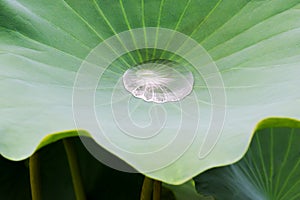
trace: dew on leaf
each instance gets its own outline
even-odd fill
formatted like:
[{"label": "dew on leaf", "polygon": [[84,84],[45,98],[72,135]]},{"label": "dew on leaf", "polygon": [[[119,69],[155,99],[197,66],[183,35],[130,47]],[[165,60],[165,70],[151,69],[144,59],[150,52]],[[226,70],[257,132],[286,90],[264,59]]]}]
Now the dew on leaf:
[{"label": "dew on leaf", "polygon": [[177,63],[170,61],[159,62],[157,61],[150,61],[148,62],[142,63],[131,68],[126,71],[123,76],[123,83],[126,90],[130,92],[134,97],[140,98],[148,102],[163,103],[167,102],[178,101],[190,94],[193,88],[194,79],[192,73],[181,66]]}]

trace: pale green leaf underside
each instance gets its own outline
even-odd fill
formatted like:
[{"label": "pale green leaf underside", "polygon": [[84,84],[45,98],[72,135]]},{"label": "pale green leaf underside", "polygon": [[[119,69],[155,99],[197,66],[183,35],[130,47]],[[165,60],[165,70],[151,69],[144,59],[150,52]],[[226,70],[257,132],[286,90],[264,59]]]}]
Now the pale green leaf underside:
[{"label": "pale green leaf underside", "polygon": [[284,200],[299,199],[300,180],[299,179],[300,169],[299,150],[298,146],[300,137],[300,128],[286,128],[278,127],[276,128],[265,128],[256,132],[253,138],[251,145],[243,159],[235,164],[223,167],[213,169],[203,173],[195,178],[196,183],[196,187],[200,193],[212,195],[218,200],[233,200],[242,199],[249,200],[258,200],[277,199]]},{"label": "pale green leaf underside", "polygon": [[213,200],[213,198],[211,197],[202,195],[198,193],[197,192],[195,188],[195,184],[193,180],[191,180],[181,185],[170,185],[164,184],[163,186],[166,188],[171,189],[174,194],[177,200],[183,200],[187,199],[192,200]]},{"label": "pale green leaf underside", "polygon": [[[197,41],[208,51],[221,73],[224,82],[227,100],[226,117],[222,133],[217,144],[209,155],[203,159],[198,159],[199,146],[203,143],[203,133],[199,133],[193,144],[180,159],[163,169],[145,174],[169,183],[178,184],[211,167],[232,163],[240,158],[246,150],[253,132],[257,123],[266,118],[273,117],[286,117],[300,119],[300,93],[298,87],[300,83],[299,75],[300,71],[300,0],[263,0],[259,1],[241,0],[186,0],[174,2],[170,0],[160,1],[143,1],[129,0],[122,2],[114,0],[86,1],[75,0],[57,1],[2,0],[0,4],[0,91],[1,95],[0,102],[0,151],[3,156],[15,160],[24,159],[31,155],[44,139],[43,144],[74,134],[75,127],[72,110],[72,89],[76,74],[83,60],[93,48],[105,39],[125,30],[144,27],[161,27],[176,30],[190,36]],[[204,113],[209,112],[210,101],[205,84],[200,81],[194,87],[199,99],[199,104]],[[156,58],[161,52],[150,51],[142,53],[142,58],[133,52],[131,56],[138,61],[152,56]],[[138,170],[143,172],[143,162],[119,156]],[[116,76],[122,76],[121,71],[129,67],[124,65],[123,69],[115,68]],[[148,148],[144,145],[135,148],[142,152]],[[133,63],[129,55],[124,62]],[[49,134],[57,133],[54,139]],[[84,131],[86,127],[78,127]],[[89,135],[83,131],[83,135]],[[110,79],[104,80],[109,83]]]}]

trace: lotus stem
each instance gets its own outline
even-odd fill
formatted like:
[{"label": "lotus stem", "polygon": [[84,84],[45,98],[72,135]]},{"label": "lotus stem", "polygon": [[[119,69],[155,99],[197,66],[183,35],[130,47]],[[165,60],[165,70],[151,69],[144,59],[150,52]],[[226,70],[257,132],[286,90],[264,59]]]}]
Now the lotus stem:
[{"label": "lotus stem", "polygon": [[153,185],[153,179],[151,179],[145,176],[142,188],[140,200],[150,200],[152,199]]},{"label": "lotus stem", "polygon": [[32,200],[41,200],[41,192],[40,175],[39,177],[40,173],[39,159],[39,154],[40,153],[36,152],[29,158],[29,164],[30,182],[31,190]]},{"label": "lotus stem", "polygon": [[79,169],[78,164],[76,153],[73,145],[71,140],[69,139],[63,139],[63,143],[65,148],[68,160],[70,170],[75,194],[77,200],[86,200],[86,199],[82,183],[82,181]]},{"label": "lotus stem", "polygon": [[160,200],[161,194],[162,182],[160,181],[155,180],[153,184],[153,200]]}]

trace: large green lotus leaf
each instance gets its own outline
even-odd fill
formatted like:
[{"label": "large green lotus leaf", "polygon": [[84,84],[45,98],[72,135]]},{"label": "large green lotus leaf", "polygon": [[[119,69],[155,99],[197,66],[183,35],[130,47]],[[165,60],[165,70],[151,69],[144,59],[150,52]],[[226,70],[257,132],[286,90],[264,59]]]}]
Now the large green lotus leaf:
[{"label": "large green lotus leaf", "polygon": [[299,199],[300,181],[299,183],[300,169],[299,148],[300,132],[299,125],[298,128],[284,128],[280,127],[274,128],[265,128],[258,131],[255,134],[249,149],[243,159],[232,165],[211,169],[195,178],[197,191],[203,194],[208,194],[214,196],[216,200],[236,200],[241,199],[250,200],[279,199],[284,200],[295,199]]},{"label": "large green lotus leaf", "polygon": [[[270,117],[285,117],[300,119],[300,94],[299,90],[300,56],[300,0],[264,0],[260,1],[248,0],[184,0],[180,1],[164,0],[141,1],[131,0],[124,1],[108,0],[90,1],[68,0],[63,1],[1,0],[0,5],[0,119],[0,152],[4,157],[14,160],[20,160],[28,157],[38,148],[61,138],[73,135],[90,135],[100,145],[125,161],[144,174],[171,184],[180,184],[209,168],[234,162],[241,158],[248,146],[253,132],[260,121]],[[192,94],[179,102],[170,102],[158,105],[131,97],[127,104],[112,99],[114,94],[131,96],[118,81],[129,67],[148,60],[161,58],[175,61],[191,71],[195,80]],[[116,50],[116,42],[106,46],[118,53],[122,52],[130,41],[138,41],[142,38],[133,31],[145,27],[159,27],[168,33],[172,30],[178,32],[168,35],[171,42],[165,46],[186,50],[190,48],[189,56],[195,60],[181,59],[170,50],[154,48],[169,40],[159,35],[161,29],[156,29],[158,34],[153,37],[145,28],[143,36],[148,41],[147,36],[156,42],[154,46],[149,43],[149,48],[128,52],[118,58],[111,57],[111,53],[103,51],[98,55],[97,49],[102,42],[112,37],[123,44],[122,48]],[[72,97],[73,89],[83,91],[94,90],[93,101],[87,103],[94,103],[94,117],[87,116],[86,121],[92,123],[97,118],[104,133],[100,137],[88,126],[79,126],[78,116],[84,118],[86,113],[75,112],[74,117],[72,101],[78,102],[78,98]],[[129,137],[118,128],[115,117],[124,125],[121,119],[126,117],[127,107],[130,111],[130,116],[140,127],[147,126],[153,118],[157,124],[162,123],[154,117],[166,116],[166,123],[162,124],[159,134],[149,138]],[[88,65],[87,69],[91,69],[90,77],[95,79],[97,69],[101,69],[103,73],[96,88],[89,88],[89,80],[77,83],[81,74],[82,65]],[[172,40],[177,33],[183,33],[182,38],[188,37],[202,48],[186,47],[182,40]],[[114,58],[106,70],[96,61]],[[132,37],[124,40],[122,32],[128,30]],[[202,69],[215,69],[204,75],[198,72]],[[125,112],[114,116],[112,110]],[[80,101],[78,107],[83,108],[85,101]],[[83,99],[93,96],[82,95]],[[215,77],[219,82],[215,84]]]}]

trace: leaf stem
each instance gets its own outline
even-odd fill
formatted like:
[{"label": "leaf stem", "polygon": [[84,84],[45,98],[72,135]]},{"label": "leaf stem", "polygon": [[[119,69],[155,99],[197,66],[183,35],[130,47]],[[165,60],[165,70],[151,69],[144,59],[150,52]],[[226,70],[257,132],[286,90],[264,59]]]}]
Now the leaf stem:
[{"label": "leaf stem", "polygon": [[73,145],[70,139],[63,139],[63,143],[65,148],[69,164],[71,175],[73,183],[74,190],[75,194],[77,200],[84,200],[86,199],[83,187],[80,173],[79,169],[78,164],[76,153]]},{"label": "leaf stem", "polygon": [[140,200],[151,200],[152,196],[153,188],[153,179],[151,179],[145,176],[143,183],[141,194]]},{"label": "leaf stem", "polygon": [[157,180],[154,180],[153,187],[153,200],[160,200],[161,194],[162,182]]},{"label": "leaf stem", "polygon": [[39,161],[39,154],[37,150],[29,159],[29,164],[30,182],[31,190],[32,200],[41,200],[41,187],[39,174],[40,170]]}]

